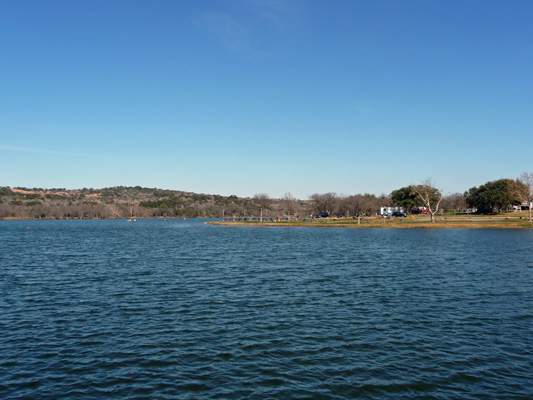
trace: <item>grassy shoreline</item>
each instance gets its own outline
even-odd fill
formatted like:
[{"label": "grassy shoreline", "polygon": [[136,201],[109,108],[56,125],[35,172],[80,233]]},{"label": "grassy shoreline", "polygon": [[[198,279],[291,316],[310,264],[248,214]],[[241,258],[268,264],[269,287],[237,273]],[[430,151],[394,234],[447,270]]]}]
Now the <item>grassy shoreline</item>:
[{"label": "grassy shoreline", "polygon": [[439,220],[433,223],[428,220],[404,218],[392,219],[379,219],[375,218],[365,219],[358,223],[357,220],[347,219],[313,220],[308,222],[298,221],[263,222],[253,221],[214,221],[208,222],[208,224],[230,226],[254,226],[315,227],[379,228],[414,229],[518,229],[533,229],[533,223],[528,222],[527,219],[513,218],[501,218],[473,217],[469,219],[453,219]]}]

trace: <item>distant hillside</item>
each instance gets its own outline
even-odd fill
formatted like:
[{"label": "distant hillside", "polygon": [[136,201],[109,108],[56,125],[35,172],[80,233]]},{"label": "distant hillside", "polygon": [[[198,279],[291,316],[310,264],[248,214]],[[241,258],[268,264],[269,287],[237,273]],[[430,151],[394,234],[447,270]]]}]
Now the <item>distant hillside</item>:
[{"label": "distant hillside", "polygon": [[[81,189],[77,190],[30,188],[18,187],[14,188],[0,187],[0,218],[72,219],[129,218],[178,217],[185,217],[189,218],[202,217],[218,218],[224,216],[258,216],[261,208],[249,198],[240,198],[236,196],[225,196],[195,193],[171,190],[164,190],[152,188],[118,186],[100,189]],[[268,211],[271,215],[281,215],[281,200],[272,199]],[[300,202],[305,209],[305,202]]]}]

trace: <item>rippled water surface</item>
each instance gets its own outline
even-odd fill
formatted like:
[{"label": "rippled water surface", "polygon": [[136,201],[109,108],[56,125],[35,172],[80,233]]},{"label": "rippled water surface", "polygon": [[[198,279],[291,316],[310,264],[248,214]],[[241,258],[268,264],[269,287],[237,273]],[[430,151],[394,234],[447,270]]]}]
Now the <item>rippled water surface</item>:
[{"label": "rippled water surface", "polygon": [[112,221],[0,221],[0,399],[38,398],[223,399],[456,398],[524,399],[533,397],[533,230],[412,230],[325,228],[227,227],[205,225],[203,220],[140,220],[135,223]]}]

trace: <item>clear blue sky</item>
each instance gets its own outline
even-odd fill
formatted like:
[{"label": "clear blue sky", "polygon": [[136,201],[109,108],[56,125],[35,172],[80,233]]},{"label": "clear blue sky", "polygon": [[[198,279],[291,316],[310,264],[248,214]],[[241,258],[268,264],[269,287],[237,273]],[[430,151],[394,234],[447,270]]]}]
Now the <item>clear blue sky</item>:
[{"label": "clear blue sky", "polygon": [[313,193],[336,192],[340,194],[371,193],[382,194],[431,176],[444,193],[462,191],[494,179],[518,177],[522,172],[533,172],[533,1],[300,1],[296,0],[144,1],[54,1],[0,0],[0,186],[95,188],[120,185],[152,187],[228,195],[250,196],[263,191],[276,198],[288,192],[302,199]]}]

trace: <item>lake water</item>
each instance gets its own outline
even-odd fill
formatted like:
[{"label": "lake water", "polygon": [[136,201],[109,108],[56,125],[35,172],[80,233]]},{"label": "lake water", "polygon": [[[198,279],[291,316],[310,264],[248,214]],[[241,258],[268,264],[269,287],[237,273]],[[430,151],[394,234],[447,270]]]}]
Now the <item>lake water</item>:
[{"label": "lake water", "polygon": [[0,221],[0,399],[112,399],[221,399],[460,398],[530,399],[533,395],[533,230],[417,230],[273,227],[228,227],[205,225],[205,220],[71,221]]}]

